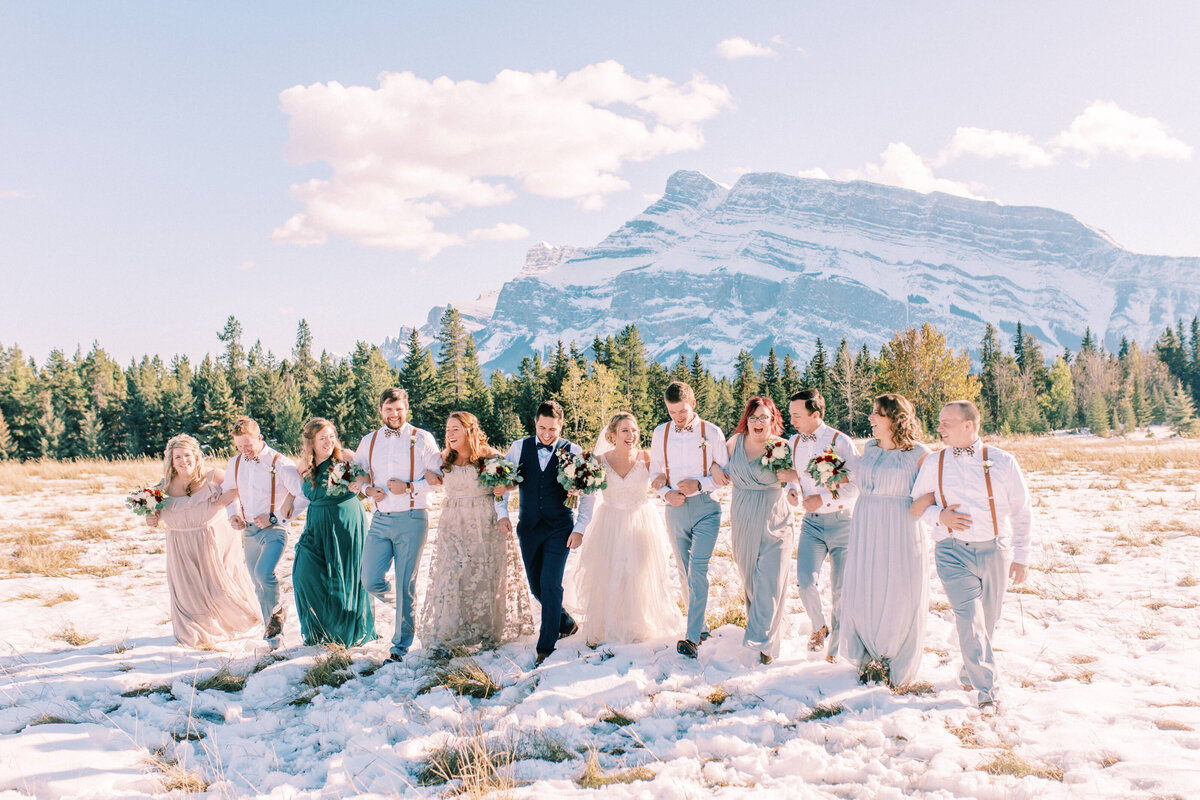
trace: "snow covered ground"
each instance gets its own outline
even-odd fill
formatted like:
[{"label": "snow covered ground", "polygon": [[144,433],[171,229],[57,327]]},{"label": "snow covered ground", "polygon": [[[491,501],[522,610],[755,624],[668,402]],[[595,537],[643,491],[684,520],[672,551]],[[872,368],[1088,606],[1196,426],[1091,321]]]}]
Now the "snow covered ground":
[{"label": "snow covered ground", "polygon": [[[789,637],[779,660],[766,667],[740,645],[741,628],[721,626],[693,662],[676,655],[673,640],[589,649],[575,636],[536,670],[529,641],[475,659],[498,688],[486,699],[457,694],[434,679],[471,661],[434,662],[418,647],[404,664],[383,664],[387,639],[353,650],[345,672],[323,651],[301,646],[293,614],[277,659],[252,637],[200,652],[172,644],[161,533],[143,528],[121,505],[131,477],[95,474],[0,485],[0,798],[147,797],[169,791],[224,797],[441,796],[459,784],[437,785],[437,774],[478,763],[483,752],[499,767],[467,775],[468,789],[508,783],[510,797],[740,797],[855,798],[1198,797],[1200,781],[1200,445],[1188,442],[1059,438],[1010,442],[1028,472],[1035,500],[1035,564],[1028,587],[1008,594],[996,644],[1006,694],[1001,716],[983,720],[957,684],[957,644],[943,592],[933,573],[922,692],[902,695],[857,683],[853,668],[805,651],[809,623],[792,591]],[[727,522],[713,562],[711,616],[738,606],[741,588],[730,558]],[[195,685],[224,669],[225,690]],[[379,610],[377,628],[390,632],[392,612]]]}]

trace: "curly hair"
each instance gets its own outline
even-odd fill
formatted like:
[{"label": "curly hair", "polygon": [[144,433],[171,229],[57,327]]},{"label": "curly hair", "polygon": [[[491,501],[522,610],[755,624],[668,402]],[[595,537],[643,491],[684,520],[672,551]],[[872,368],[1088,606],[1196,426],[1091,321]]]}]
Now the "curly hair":
[{"label": "curly hair", "polygon": [[912,449],[923,437],[923,430],[913,405],[904,395],[888,393],[877,396],[874,401],[875,411],[889,420],[893,441],[898,449],[907,451]]},{"label": "curly hair", "polygon": [[772,399],[760,396],[753,396],[748,399],[747,404],[735,429],[734,434],[748,434],[748,417],[760,407],[766,410],[771,418],[769,436],[780,436],[783,430],[783,420],[780,412]]},{"label": "curly hair", "polygon": [[[496,454],[496,450],[490,446],[487,435],[482,431],[479,421],[476,416],[469,412],[463,411],[456,411],[449,414],[447,424],[452,419],[456,420],[463,426],[466,444],[465,460],[468,464],[475,467],[477,471],[481,470],[484,461],[489,457]],[[442,452],[443,461],[442,468],[443,472],[454,466],[459,454],[456,450],[451,448],[447,445]]]},{"label": "curly hair", "polygon": [[303,428],[301,436],[301,449],[296,463],[297,469],[301,478],[306,478],[313,472],[314,466],[315,451],[314,442],[316,437],[326,428],[333,430],[335,435],[335,442],[331,458],[338,460],[343,460],[343,449],[335,427],[332,422],[324,418],[317,417],[308,421]]},{"label": "curly hair", "polygon": [[164,492],[177,473],[173,463],[173,452],[177,449],[184,449],[192,452],[195,458],[195,465],[187,483],[186,492],[189,496],[204,479],[205,456],[199,442],[193,437],[187,434],[180,434],[171,438],[167,443],[164,451],[163,478],[161,488]]}]

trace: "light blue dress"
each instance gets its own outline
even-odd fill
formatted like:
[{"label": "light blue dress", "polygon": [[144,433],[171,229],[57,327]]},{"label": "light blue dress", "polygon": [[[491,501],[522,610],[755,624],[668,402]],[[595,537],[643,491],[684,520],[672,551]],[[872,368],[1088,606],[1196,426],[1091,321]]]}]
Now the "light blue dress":
[{"label": "light blue dress", "polygon": [[793,544],[793,513],[775,472],[767,469],[757,460],[751,463],[745,452],[745,436],[739,436],[727,466],[733,487],[730,517],[733,557],[743,582],[747,606],[747,623],[743,644],[772,658],[778,657],[782,637]]},{"label": "light blue dress", "polygon": [[873,660],[888,662],[892,686],[900,687],[915,680],[922,656],[926,617],[928,613],[929,551],[924,525],[907,511],[912,503],[910,493],[917,475],[920,460],[930,449],[918,443],[912,450],[884,450],[873,440],[866,445],[861,456],[849,462],[851,477],[860,491],[851,527],[843,594],[843,655],[863,667]]}]

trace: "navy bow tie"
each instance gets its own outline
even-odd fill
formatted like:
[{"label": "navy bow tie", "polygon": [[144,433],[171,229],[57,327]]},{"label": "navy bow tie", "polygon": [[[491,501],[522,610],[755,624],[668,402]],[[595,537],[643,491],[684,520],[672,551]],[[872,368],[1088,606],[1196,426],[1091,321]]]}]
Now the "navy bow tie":
[{"label": "navy bow tie", "polygon": [[544,444],[538,441],[536,444],[537,449],[540,450],[544,449],[548,451],[553,452],[554,448],[553,444]]}]

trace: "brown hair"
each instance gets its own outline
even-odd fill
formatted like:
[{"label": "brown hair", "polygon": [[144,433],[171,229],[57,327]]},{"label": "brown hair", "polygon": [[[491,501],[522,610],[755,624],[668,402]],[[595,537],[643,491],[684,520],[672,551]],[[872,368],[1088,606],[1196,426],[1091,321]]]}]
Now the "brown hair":
[{"label": "brown hair", "polygon": [[554,400],[548,400],[541,403],[536,411],[535,418],[548,417],[556,419],[560,421],[564,420],[565,416],[563,408],[559,402]]},{"label": "brown hair", "polygon": [[381,407],[386,403],[396,401],[402,401],[407,408],[409,405],[408,393],[405,389],[397,387],[390,387],[383,390],[380,398],[379,405]]},{"label": "brown hair", "polygon": [[193,437],[187,434],[180,434],[173,437],[167,442],[164,451],[163,478],[161,488],[165,493],[170,482],[177,474],[173,462],[173,451],[177,449],[184,449],[192,451],[195,456],[195,466],[186,486],[186,493],[190,496],[192,492],[204,480],[204,471],[205,457],[198,441]]},{"label": "brown hair", "polygon": [[748,401],[735,430],[734,434],[748,434],[748,417],[759,407],[765,408],[771,416],[770,429],[770,435],[779,436],[783,430],[783,420],[780,412],[772,399],[760,396],[752,396]]},{"label": "brown hair", "polygon": [[309,477],[315,466],[314,462],[315,452],[314,441],[316,436],[327,427],[333,430],[335,435],[335,442],[331,458],[337,460],[342,460],[343,449],[335,427],[332,422],[324,418],[316,417],[308,421],[303,428],[301,436],[301,449],[296,464],[298,472],[302,478]]},{"label": "brown hair", "polygon": [[606,441],[610,444],[615,444],[614,438],[617,426],[624,420],[631,420],[636,427],[638,423],[635,415],[627,411],[619,411],[614,413],[603,430],[603,434]]},{"label": "brown hair", "polygon": [[[466,447],[465,457],[468,464],[480,471],[484,460],[498,452],[490,446],[488,438],[482,430],[479,422],[476,416],[469,412],[463,411],[450,412],[447,421],[454,419],[460,423],[465,431]],[[442,452],[443,462],[441,470],[445,471],[454,466],[459,453],[447,445]]]},{"label": "brown hair", "polygon": [[243,415],[234,420],[231,431],[232,436],[250,435],[255,436],[261,435],[260,425],[252,418]]},{"label": "brown hair", "polygon": [[888,393],[877,396],[874,400],[875,411],[890,421],[892,437],[897,449],[910,451],[923,436],[922,428],[912,403],[904,395]]},{"label": "brown hair", "polygon": [[687,403],[695,407],[696,402],[694,390],[690,385],[682,381],[673,381],[668,385],[664,391],[664,401],[668,403]]},{"label": "brown hair", "polygon": [[824,420],[826,405],[825,400],[817,389],[803,389],[790,396],[789,402],[803,401],[805,410],[810,414],[819,413]]}]

